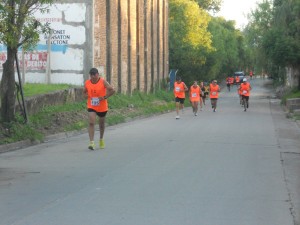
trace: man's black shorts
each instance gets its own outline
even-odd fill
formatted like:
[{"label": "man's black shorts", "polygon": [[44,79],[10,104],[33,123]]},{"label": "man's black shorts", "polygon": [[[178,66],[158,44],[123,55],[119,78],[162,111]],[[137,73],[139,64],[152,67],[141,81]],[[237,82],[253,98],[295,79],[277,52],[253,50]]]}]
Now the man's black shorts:
[{"label": "man's black shorts", "polygon": [[97,116],[101,117],[105,117],[107,113],[107,111],[102,112],[98,112],[93,109],[89,108],[86,110],[89,112],[94,112],[98,115]]},{"label": "man's black shorts", "polygon": [[185,98],[180,98],[176,97],[175,100],[175,102],[180,102],[180,104],[184,104]]}]

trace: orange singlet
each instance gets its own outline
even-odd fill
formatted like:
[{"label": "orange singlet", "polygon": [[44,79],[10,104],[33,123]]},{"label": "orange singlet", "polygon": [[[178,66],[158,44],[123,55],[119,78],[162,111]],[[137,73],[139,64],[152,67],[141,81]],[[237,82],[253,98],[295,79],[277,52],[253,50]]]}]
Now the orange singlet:
[{"label": "orange singlet", "polygon": [[185,82],[180,82],[179,85],[176,81],[174,84],[174,93],[175,97],[180,98],[185,98],[185,93],[184,88],[185,90],[184,83]]},{"label": "orange singlet", "polygon": [[216,99],[217,98],[218,98],[219,89],[219,85],[215,85],[215,86],[211,84],[210,85],[210,98]]},{"label": "orange singlet", "polygon": [[246,82],[248,83],[241,83],[240,87],[241,93],[241,95],[246,96],[250,96],[250,83]]},{"label": "orange singlet", "polygon": [[201,88],[197,85],[195,88],[193,84],[190,88],[190,101],[195,102],[199,102],[200,100],[201,89],[199,89]]},{"label": "orange singlet", "polygon": [[85,88],[86,86],[88,96],[87,103],[87,108],[89,108],[94,110],[97,112],[103,112],[108,111],[108,107],[107,100],[105,99],[100,101],[99,98],[100,97],[104,97],[106,94],[106,87],[105,87],[103,78],[101,78],[94,84],[90,81],[92,80],[87,80],[85,83]]}]

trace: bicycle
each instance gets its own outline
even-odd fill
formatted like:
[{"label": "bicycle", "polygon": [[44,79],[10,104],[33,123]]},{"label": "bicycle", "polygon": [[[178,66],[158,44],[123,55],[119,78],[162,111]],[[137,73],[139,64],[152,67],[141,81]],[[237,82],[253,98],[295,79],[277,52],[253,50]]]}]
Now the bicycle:
[{"label": "bicycle", "polygon": [[247,100],[246,96],[242,96],[242,104],[244,108],[245,113],[248,107],[248,98]]}]

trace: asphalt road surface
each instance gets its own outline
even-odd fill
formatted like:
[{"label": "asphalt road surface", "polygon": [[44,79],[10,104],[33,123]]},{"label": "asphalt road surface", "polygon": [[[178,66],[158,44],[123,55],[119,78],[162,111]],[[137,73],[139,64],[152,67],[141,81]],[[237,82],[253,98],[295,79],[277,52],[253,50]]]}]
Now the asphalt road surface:
[{"label": "asphalt road surface", "polygon": [[217,112],[213,113],[208,101],[197,117],[192,114],[191,108],[185,108],[180,120],[176,120],[174,112],[113,126],[107,128],[105,133],[106,149],[91,151],[87,149],[88,135],[84,134],[66,139],[58,140],[15,151],[0,154],[0,225],[295,225],[299,220],[299,190],[300,134],[298,125],[285,117],[278,100],[272,98],[273,93],[262,84],[267,81],[258,79],[251,81],[253,88],[249,110],[245,113],[239,103],[235,86],[230,93],[223,88],[218,104]]}]

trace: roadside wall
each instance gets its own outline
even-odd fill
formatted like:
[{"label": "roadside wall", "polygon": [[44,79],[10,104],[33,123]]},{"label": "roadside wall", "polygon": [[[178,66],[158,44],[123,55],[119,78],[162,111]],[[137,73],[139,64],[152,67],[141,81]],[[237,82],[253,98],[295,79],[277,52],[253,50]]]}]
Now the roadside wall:
[{"label": "roadside wall", "polygon": [[[58,3],[51,5],[46,13],[42,14],[38,12],[35,13],[36,19],[43,23],[49,22],[52,29],[52,35],[40,35],[40,41],[34,50],[26,53],[22,54],[22,49],[19,49],[18,56],[22,73],[22,81],[30,83],[65,83],[77,85],[83,85],[85,72],[92,66],[92,46],[91,42],[92,26],[92,19],[90,15],[93,7],[92,1],[72,1],[63,1],[64,3]],[[2,77],[2,64],[6,59],[6,46],[0,44],[0,73]]]},{"label": "roadside wall", "polygon": [[[25,99],[26,110],[27,114],[31,115],[36,113],[40,111],[44,107],[52,105],[63,105],[67,103],[78,102],[82,101],[86,99],[83,93],[83,88],[71,88],[69,89],[52,92],[47,94],[39,95],[31,97]],[[16,106],[16,112],[20,111],[20,107],[17,103]]]},{"label": "roadside wall", "polygon": [[[118,92],[131,94],[135,89],[147,92],[155,90],[156,86],[161,80],[166,78],[169,72],[168,63],[168,0],[61,0],[60,3],[53,4],[45,14],[36,13],[36,18],[43,23],[49,22],[53,31],[51,37],[42,35],[36,49],[23,55],[20,48],[19,55],[19,60],[22,73],[22,82],[37,83],[67,83],[82,86],[85,80],[89,78],[88,72],[91,67],[97,67],[102,75],[113,85]],[[2,75],[2,65],[6,59],[6,49],[5,45],[0,45],[0,79]]]}]

